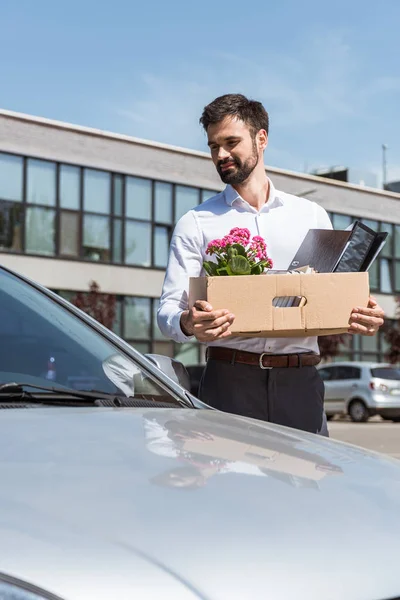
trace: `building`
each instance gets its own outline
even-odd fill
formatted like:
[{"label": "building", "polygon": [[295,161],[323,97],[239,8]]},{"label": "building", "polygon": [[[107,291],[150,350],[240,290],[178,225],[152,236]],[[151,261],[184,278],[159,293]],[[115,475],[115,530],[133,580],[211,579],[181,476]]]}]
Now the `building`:
[{"label": "building", "polygon": [[[139,350],[175,355],[188,365],[202,360],[202,349],[195,344],[176,345],[162,337],[155,318],[167,260],[169,240],[176,220],[189,209],[224,188],[207,154],[6,111],[0,111],[0,260],[2,264],[20,272],[69,298],[77,291],[86,291],[91,280],[98,282],[101,291],[118,295],[118,309],[114,329]],[[331,215],[335,228],[346,228],[356,217],[373,227],[387,231],[391,234],[382,255],[371,270],[371,288],[390,319],[395,315],[395,295],[400,293],[400,194],[359,186],[315,176],[267,168],[277,188],[319,202]],[[347,358],[381,359],[385,349],[383,337],[372,338],[355,336],[351,349],[343,356]]]}]

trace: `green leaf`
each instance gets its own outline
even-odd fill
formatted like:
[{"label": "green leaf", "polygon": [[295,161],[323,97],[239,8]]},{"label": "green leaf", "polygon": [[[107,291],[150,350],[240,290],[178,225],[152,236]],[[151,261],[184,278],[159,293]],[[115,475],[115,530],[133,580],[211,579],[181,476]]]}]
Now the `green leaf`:
[{"label": "green leaf", "polygon": [[215,263],[211,261],[205,261],[203,264],[204,269],[206,272],[208,276],[213,276],[217,275],[217,271],[218,265]]},{"label": "green leaf", "polygon": [[227,254],[229,259],[231,259],[238,254],[238,252],[236,248],[232,246],[227,249]]},{"label": "green leaf", "polygon": [[259,275],[262,274],[263,270],[263,267],[258,264],[255,264],[251,269],[251,274],[255,275]]},{"label": "green leaf", "polygon": [[222,276],[228,276],[232,274],[228,268],[229,267],[225,267],[217,269],[217,275]]},{"label": "green leaf", "polygon": [[246,251],[244,246],[240,244],[237,243],[232,245],[232,248],[235,249],[238,255],[246,257]]},{"label": "green leaf", "polygon": [[247,275],[251,274],[251,267],[249,261],[244,257],[239,255],[234,257],[229,261],[229,265],[233,275]]}]

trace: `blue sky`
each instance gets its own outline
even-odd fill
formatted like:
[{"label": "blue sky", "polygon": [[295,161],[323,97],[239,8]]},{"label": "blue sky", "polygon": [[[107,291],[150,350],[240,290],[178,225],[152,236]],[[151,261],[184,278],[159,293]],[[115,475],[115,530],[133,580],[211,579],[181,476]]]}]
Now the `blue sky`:
[{"label": "blue sky", "polygon": [[400,1],[393,0],[374,3],[363,0],[338,0],[334,3],[309,0],[218,2],[207,0],[201,2],[165,1],[134,2],[126,0],[58,0],[2,0],[0,26],[0,104],[2,108],[38,115],[206,151],[205,137],[198,123],[203,106],[221,93],[240,92],[262,101],[270,114],[271,127],[269,145],[265,157],[266,164],[300,171],[341,164],[381,174],[381,144],[387,143],[388,172],[390,179],[400,178]]}]

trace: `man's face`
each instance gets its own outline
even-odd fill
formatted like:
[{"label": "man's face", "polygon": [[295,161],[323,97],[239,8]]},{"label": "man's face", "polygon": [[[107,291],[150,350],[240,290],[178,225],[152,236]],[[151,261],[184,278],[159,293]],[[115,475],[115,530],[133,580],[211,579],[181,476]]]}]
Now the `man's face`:
[{"label": "man's face", "polygon": [[266,145],[266,134],[262,130],[254,137],[248,125],[242,121],[231,117],[227,117],[220,122],[215,124],[209,125],[207,132],[208,142],[211,152],[212,159],[223,182],[234,185],[241,184],[248,179],[262,156],[263,151]]}]

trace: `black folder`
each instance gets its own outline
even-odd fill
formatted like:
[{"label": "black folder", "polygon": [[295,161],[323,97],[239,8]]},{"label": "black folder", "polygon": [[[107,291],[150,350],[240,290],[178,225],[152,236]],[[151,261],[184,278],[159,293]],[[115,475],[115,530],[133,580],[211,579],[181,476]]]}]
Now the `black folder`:
[{"label": "black folder", "polygon": [[292,261],[289,266],[289,270],[305,266],[309,266],[319,273],[340,272],[355,272],[368,270],[386,242],[387,232],[375,232],[360,221],[356,221],[351,228],[344,230],[332,230],[310,229]]}]

